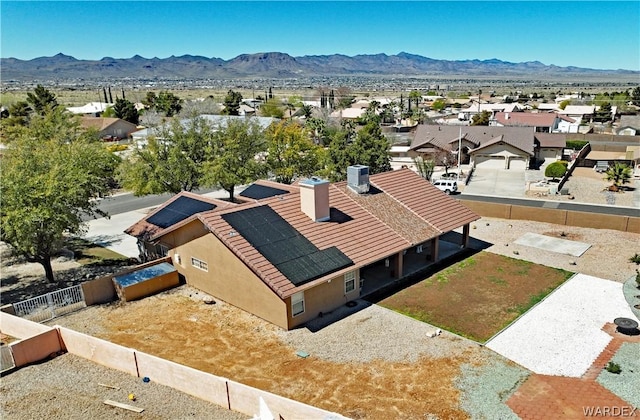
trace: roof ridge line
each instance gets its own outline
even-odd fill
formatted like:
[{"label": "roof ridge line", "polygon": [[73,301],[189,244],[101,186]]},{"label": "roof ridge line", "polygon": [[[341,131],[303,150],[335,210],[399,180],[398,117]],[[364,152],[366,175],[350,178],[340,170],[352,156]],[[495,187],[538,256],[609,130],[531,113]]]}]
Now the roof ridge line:
[{"label": "roof ridge line", "polygon": [[[427,220],[408,206],[402,201],[397,198],[390,193],[385,191],[380,187],[374,184],[375,187],[379,189],[399,203],[405,208],[420,219],[422,220],[440,234],[444,233],[443,232],[442,230],[438,228],[429,221]],[[406,169],[409,170],[411,169]]]},{"label": "roof ridge line", "polygon": [[[360,208],[370,215],[376,220],[378,221],[390,230],[397,236],[410,245],[414,245],[401,235],[400,235],[389,225],[383,220],[378,217],[351,197],[345,192],[338,188],[334,183],[330,183],[330,186],[336,189],[339,193],[344,195],[348,199],[354,203]],[[346,186],[347,190],[349,188],[347,184]]]}]

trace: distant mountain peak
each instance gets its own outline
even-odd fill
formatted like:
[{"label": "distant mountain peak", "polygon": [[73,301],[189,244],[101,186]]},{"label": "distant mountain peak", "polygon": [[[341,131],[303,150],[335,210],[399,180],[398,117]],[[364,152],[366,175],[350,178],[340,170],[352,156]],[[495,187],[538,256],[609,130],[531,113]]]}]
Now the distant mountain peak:
[{"label": "distant mountain peak", "polygon": [[271,78],[347,76],[363,75],[368,77],[377,76],[455,76],[468,77],[494,75],[502,77],[536,77],[543,73],[546,77],[556,75],[565,78],[570,74],[578,78],[582,75],[612,75],[639,76],[640,72],[625,70],[602,70],[546,65],[538,61],[530,61],[522,63],[513,63],[494,58],[489,59],[443,60],[429,58],[403,51],[395,55],[388,55],[384,53],[349,56],[343,54],[294,56],[282,52],[268,51],[240,55],[229,60],[190,55],[173,56],[162,59],[155,57],[148,59],[136,54],[130,58],[105,57],[100,60],[78,60],[61,52],[52,57],[42,57],[31,60],[1,58],[0,63],[4,80],[48,80],[81,79],[87,80],[164,78],[169,79],[225,79],[243,77],[262,77]]}]

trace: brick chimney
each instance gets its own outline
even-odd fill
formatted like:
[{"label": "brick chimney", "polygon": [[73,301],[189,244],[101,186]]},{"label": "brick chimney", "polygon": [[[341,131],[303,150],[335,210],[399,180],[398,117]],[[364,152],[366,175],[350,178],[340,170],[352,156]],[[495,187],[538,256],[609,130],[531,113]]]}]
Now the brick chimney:
[{"label": "brick chimney", "polygon": [[309,217],[316,222],[328,221],[330,219],[329,200],[329,181],[314,177],[312,178],[303,180],[299,182],[300,192],[300,199],[301,211],[305,213]]}]

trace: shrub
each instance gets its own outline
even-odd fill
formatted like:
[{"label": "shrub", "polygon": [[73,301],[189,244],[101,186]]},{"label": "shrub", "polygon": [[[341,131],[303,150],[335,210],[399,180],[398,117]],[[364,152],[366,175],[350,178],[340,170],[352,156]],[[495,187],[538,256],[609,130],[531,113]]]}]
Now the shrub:
[{"label": "shrub", "polygon": [[574,150],[581,150],[587,143],[588,145],[588,141],[578,140],[567,140],[566,143],[566,148],[568,148]]},{"label": "shrub", "polygon": [[108,151],[113,153],[114,152],[126,150],[128,147],[128,145],[120,144],[115,144],[111,145],[108,145],[107,148]]},{"label": "shrub", "polygon": [[611,361],[610,361],[606,367],[606,370],[611,373],[617,374],[621,373],[621,369],[620,365],[617,364]]},{"label": "shrub", "polygon": [[546,177],[550,177],[554,179],[564,176],[564,175],[567,171],[567,167],[561,161],[557,161],[548,165],[545,170],[545,175]]},{"label": "shrub", "polygon": [[640,265],[640,254],[636,253],[635,254],[635,255],[629,258],[629,261],[636,264],[636,265]]}]

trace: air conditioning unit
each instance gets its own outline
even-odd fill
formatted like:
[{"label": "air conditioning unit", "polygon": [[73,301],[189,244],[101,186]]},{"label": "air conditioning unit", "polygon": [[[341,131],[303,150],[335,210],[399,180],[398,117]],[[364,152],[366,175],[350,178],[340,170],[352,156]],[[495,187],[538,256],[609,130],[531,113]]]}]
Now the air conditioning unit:
[{"label": "air conditioning unit", "polygon": [[365,165],[352,165],[347,168],[347,179],[348,187],[359,194],[363,194],[368,192],[370,187],[369,180],[369,167]]}]

